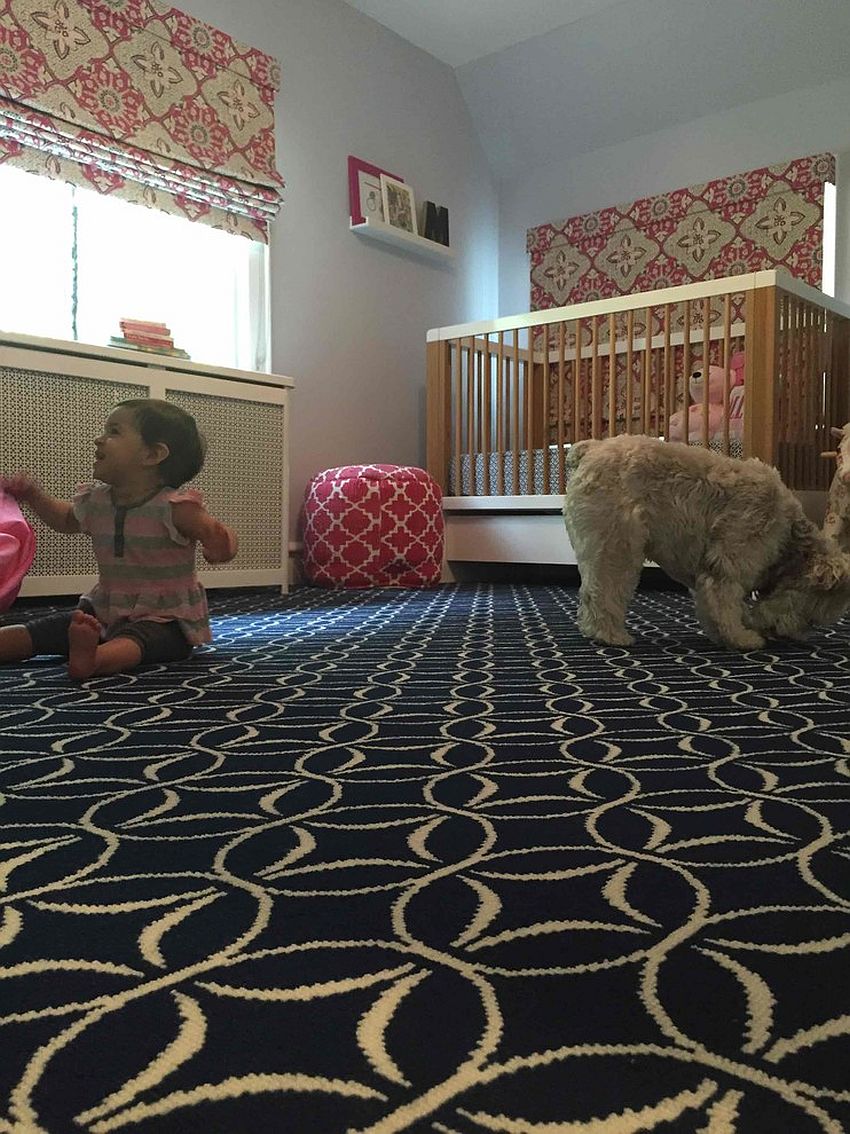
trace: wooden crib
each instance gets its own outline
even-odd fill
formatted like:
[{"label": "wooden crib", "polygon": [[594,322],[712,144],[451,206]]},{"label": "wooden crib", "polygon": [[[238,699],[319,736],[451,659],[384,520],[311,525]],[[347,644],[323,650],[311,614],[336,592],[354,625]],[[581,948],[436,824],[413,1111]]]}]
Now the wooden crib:
[{"label": "wooden crib", "polygon": [[[574,441],[625,433],[645,433],[669,440],[676,413],[688,412],[691,373],[706,363],[722,368],[719,409],[709,410],[709,382],[702,382],[702,399],[695,410],[698,431],[689,442],[709,446],[732,457],[756,457],[776,466],[813,515],[818,515],[833,469],[819,454],[831,448],[829,427],[850,421],[850,308],[806,285],[773,270],[430,331],[427,337],[427,465],[445,495],[447,576],[463,563],[575,563],[560,511],[566,482],[564,454]],[[745,359],[743,388],[735,390],[731,361],[742,351]]]}]

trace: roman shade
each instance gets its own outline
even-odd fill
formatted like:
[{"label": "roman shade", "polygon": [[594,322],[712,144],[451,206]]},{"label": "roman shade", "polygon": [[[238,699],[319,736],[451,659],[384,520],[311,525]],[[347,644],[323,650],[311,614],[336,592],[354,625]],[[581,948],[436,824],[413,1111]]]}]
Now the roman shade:
[{"label": "roman shade", "polygon": [[538,310],[768,269],[782,269],[817,288],[821,286],[824,183],[835,181],[835,160],[832,154],[820,154],[707,182],[539,226],[526,233],[531,262],[531,309]]},{"label": "roman shade", "polygon": [[275,164],[274,101],[280,86],[279,66],[271,57],[158,0],[0,0],[0,160],[33,172],[94,189],[259,240],[268,240],[268,223],[278,210],[283,182]]}]

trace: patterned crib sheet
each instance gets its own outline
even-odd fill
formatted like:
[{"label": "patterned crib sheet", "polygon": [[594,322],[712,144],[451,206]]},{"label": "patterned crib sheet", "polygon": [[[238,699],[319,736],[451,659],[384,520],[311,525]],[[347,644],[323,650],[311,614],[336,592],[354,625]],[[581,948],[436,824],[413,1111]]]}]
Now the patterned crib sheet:
[{"label": "patterned crib sheet", "polygon": [[[549,494],[559,494],[561,461],[570,446],[551,445],[546,449],[536,449],[531,452],[531,462],[527,450],[488,453],[487,458],[489,473],[489,491],[485,491],[484,456],[480,453],[471,458],[469,454],[463,454],[459,463],[456,457],[450,462],[448,495],[467,496],[536,495],[546,492],[544,473],[546,462],[549,468]],[[740,438],[729,436],[729,455],[738,460],[744,455]],[[723,436],[712,437],[708,447],[717,452],[724,452]],[[518,464],[518,492],[514,486],[514,464]],[[500,491],[500,467],[504,478],[504,491]],[[473,490],[472,477],[473,461],[475,470],[475,485]],[[565,469],[565,483],[570,471]]]}]

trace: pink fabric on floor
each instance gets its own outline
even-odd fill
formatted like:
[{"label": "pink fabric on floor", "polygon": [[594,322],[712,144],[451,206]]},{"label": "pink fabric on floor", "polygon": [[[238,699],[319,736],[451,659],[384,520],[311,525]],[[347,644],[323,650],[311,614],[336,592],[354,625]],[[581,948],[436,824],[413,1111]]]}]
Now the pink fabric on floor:
[{"label": "pink fabric on floor", "polygon": [[35,552],[35,535],[32,528],[24,518],[15,498],[5,493],[0,488],[0,612],[7,610],[15,600],[24,577],[32,564]]}]

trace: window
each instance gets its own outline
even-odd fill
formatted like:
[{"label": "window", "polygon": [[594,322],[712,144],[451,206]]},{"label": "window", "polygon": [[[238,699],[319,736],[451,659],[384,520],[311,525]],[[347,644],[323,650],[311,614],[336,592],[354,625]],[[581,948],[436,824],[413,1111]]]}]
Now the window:
[{"label": "window", "polygon": [[824,293],[830,296],[835,296],[836,256],[837,194],[836,185],[825,181],[824,189],[823,261],[822,266],[822,282],[821,286]]},{"label": "window", "polygon": [[0,245],[7,270],[0,275],[0,331],[105,345],[119,332],[119,318],[128,317],[167,323],[177,346],[186,350],[194,361],[249,370],[269,370],[267,246],[174,216],[0,165]]},{"label": "window", "polygon": [[0,164],[0,246],[3,250],[3,270],[0,274],[0,329],[11,332],[66,339],[71,339],[73,297],[72,293],[73,219],[70,187]]}]

